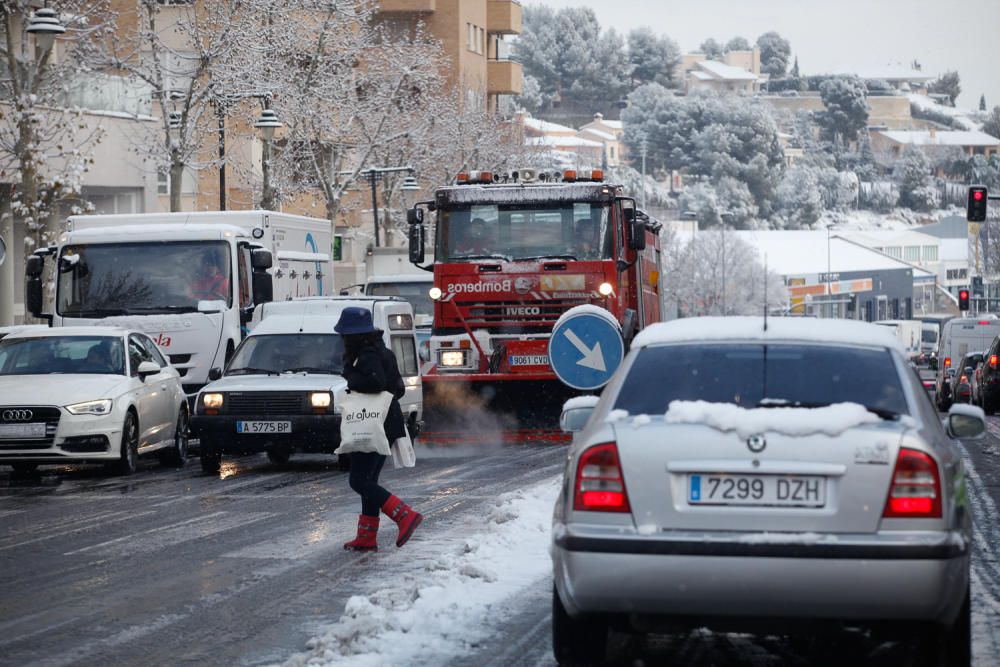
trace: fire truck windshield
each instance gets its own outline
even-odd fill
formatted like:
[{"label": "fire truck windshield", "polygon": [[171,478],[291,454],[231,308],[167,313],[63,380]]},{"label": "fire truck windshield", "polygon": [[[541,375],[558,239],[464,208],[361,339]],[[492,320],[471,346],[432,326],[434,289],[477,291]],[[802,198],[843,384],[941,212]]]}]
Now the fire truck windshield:
[{"label": "fire truck windshield", "polygon": [[605,203],[577,202],[558,202],[548,206],[541,204],[472,204],[453,206],[439,212],[437,234],[437,257],[450,261],[489,259],[512,261],[555,258],[578,260],[608,259],[612,257],[613,235],[608,216],[610,207]]}]

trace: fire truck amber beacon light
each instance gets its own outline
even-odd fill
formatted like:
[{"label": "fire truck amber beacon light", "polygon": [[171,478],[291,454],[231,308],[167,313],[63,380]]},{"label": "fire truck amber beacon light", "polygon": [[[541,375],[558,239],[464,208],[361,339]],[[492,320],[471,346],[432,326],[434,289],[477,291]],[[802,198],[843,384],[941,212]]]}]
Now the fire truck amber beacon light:
[{"label": "fire truck amber beacon light", "polygon": [[442,294],[442,290],[436,286],[430,288],[428,293],[430,298],[435,301],[441,298]]}]

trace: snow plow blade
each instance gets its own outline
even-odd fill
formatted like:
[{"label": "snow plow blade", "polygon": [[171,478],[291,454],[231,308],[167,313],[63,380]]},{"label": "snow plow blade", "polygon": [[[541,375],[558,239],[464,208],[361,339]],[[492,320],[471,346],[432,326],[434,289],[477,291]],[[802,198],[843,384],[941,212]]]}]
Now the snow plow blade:
[{"label": "snow plow blade", "polygon": [[559,418],[564,401],[579,393],[556,380],[488,380],[464,381],[424,376],[424,419],[425,427],[420,436],[422,442],[441,445],[479,444],[512,444],[532,442],[566,443],[572,437],[559,429]]}]

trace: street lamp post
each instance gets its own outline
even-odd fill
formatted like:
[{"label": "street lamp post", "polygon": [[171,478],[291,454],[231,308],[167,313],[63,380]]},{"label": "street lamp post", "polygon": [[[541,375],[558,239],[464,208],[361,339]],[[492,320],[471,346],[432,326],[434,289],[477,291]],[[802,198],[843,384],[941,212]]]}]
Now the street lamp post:
[{"label": "street lamp post", "polygon": [[270,181],[270,163],[272,142],[276,130],[283,126],[273,109],[265,108],[254,125],[260,132],[262,139],[262,187],[261,208],[268,210],[274,210],[275,206],[273,188]]},{"label": "street lamp post", "polygon": [[[14,261],[13,254],[19,245],[15,243],[14,224],[14,215],[0,216],[0,237],[7,245],[7,260],[0,262],[0,325],[9,325],[14,323],[15,282]],[[29,18],[25,32],[34,36],[36,45],[35,54],[37,68],[43,67],[53,48],[56,37],[65,33],[66,29],[59,19],[55,10],[45,7],[36,10]],[[23,197],[30,200],[37,197],[37,186],[34,175],[28,170],[22,169],[22,181],[19,186]],[[34,127],[29,127],[27,133],[28,139],[23,145],[30,146],[35,142]],[[25,163],[23,153],[18,158],[22,167]],[[9,53],[8,58],[15,58],[15,53]],[[25,202],[35,206],[35,201]]]},{"label": "street lamp post", "polygon": [[361,173],[369,182],[371,189],[372,207],[374,223],[374,233],[375,247],[380,247],[380,239],[378,209],[377,195],[376,188],[378,181],[382,180],[386,174],[399,173],[407,172],[410,175],[405,179],[402,189],[409,191],[416,190],[420,190],[413,175],[414,169],[408,165],[403,167],[390,167],[370,168],[361,172]]}]

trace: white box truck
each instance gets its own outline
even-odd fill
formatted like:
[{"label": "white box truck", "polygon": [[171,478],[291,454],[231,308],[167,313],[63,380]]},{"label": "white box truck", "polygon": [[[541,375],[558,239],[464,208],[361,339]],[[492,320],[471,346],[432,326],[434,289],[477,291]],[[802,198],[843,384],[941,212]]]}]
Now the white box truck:
[{"label": "white box truck", "polygon": [[[181,374],[186,391],[191,394],[208,381],[209,369],[223,365],[247,332],[254,305],[274,299],[282,300],[302,296],[323,296],[333,294],[331,258],[331,226],[328,221],[268,211],[257,210],[183,213],[71,216],[56,245],[37,251],[26,265],[26,304],[33,315],[50,320],[52,326],[105,324],[141,329],[155,340]],[[53,312],[41,313],[44,261],[49,256],[55,258]]]},{"label": "white box truck", "polygon": [[895,335],[905,348],[908,359],[915,360],[920,356],[921,350],[922,328],[922,322],[918,320],[883,320],[881,321],[876,321],[875,324],[888,327],[892,329]]}]

